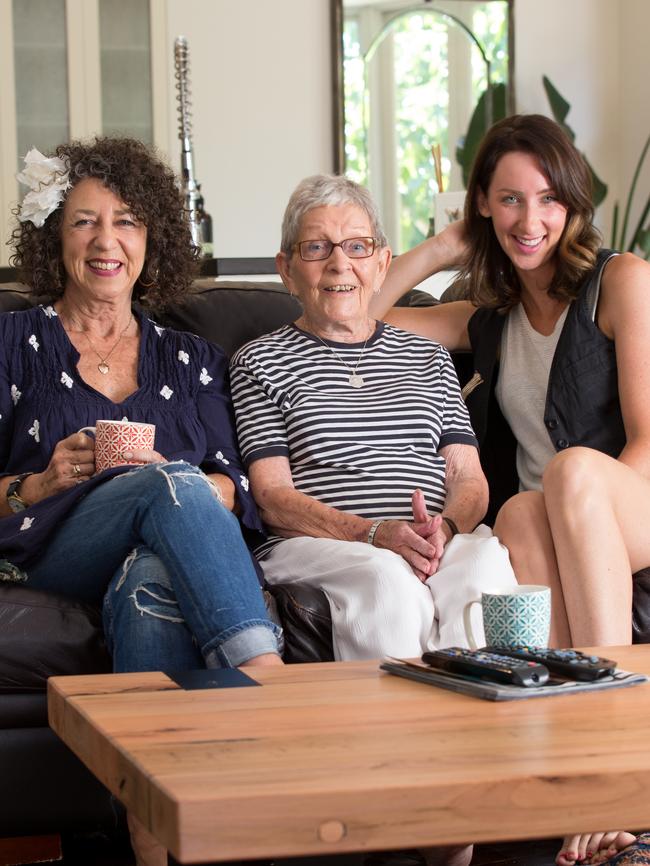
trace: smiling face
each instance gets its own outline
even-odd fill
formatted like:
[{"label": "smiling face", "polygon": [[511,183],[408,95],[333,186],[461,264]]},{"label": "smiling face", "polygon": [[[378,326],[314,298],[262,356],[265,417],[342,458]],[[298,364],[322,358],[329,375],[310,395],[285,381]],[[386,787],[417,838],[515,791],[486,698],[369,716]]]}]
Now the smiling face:
[{"label": "smiling face", "polygon": [[145,258],[147,233],[146,226],[137,220],[126,204],[95,178],[86,178],[78,183],[69,194],[64,207],[61,231],[62,257],[66,275],[65,292],[79,292],[89,298],[104,300],[130,296],[134,285],[142,270]]},{"label": "smiling face", "polygon": [[549,284],[555,268],[554,256],[567,221],[567,207],[558,201],[556,194],[533,155],[522,151],[514,151],[504,155],[497,164],[486,195],[479,193],[478,208],[482,216],[491,218],[494,231],[502,248],[511,261],[524,285],[532,282]]},{"label": "smiling face", "polygon": [[[379,291],[392,256],[388,247],[378,248],[368,258],[350,258],[337,245],[327,259],[315,261],[303,261],[297,248],[291,254],[279,253],[275,260],[286,287],[298,296],[305,311],[297,323],[319,336],[350,342],[366,340],[374,326],[368,315],[369,302],[374,291]],[[350,204],[321,206],[309,210],[301,220],[298,241],[315,240],[327,240],[337,243],[349,238],[373,236],[369,217],[362,208]]]}]

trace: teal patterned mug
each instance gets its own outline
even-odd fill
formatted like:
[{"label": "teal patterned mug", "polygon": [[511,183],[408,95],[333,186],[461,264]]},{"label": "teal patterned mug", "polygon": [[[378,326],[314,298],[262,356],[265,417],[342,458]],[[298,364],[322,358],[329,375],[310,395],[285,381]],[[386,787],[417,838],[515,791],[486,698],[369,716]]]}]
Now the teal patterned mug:
[{"label": "teal patterned mug", "polygon": [[[464,625],[470,647],[474,649],[484,646],[505,645],[521,645],[545,647],[548,645],[551,613],[551,592],[549,587],[538,585],[524,585],[502,591],[484,592],[480,600],[476,599],[467,604],[464,611]],[[482,641],[476,622],[472,623],[471,610],[474,605],[482,605],[482,622],[485,637]]]}]

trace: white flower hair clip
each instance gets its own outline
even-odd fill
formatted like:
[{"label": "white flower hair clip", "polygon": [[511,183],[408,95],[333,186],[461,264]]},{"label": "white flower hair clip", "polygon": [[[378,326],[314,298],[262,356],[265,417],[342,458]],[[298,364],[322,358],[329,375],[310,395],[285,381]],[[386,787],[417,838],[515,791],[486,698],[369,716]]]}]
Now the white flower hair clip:
[{"label": "white flower hair clip", "polygon": [[70,187],[69,176],[69,165],[67,161],[56,157],[46,157],[34,147],[25,155],[25,169],[16,176],[17,180],[24,185],[29,186],[31,191],[24,197],[18,219],[22,222],[31,221],[37,229],[43,226],[47,218],[60,204],[64,198],[66,190]]}]

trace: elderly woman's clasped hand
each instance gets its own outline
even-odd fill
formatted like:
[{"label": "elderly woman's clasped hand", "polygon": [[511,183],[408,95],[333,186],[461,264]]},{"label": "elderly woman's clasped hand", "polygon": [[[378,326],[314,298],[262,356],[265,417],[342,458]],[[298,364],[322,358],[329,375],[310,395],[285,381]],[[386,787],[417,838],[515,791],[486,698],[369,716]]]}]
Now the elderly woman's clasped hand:
[{"label": "elderly woman's clasped hand", "polygon": [[409,564],[420,581],[424,583],[429,577],[437,572],[447,540],[444,529],[444,524],[440,514],[428,515],[424,494],[419,489],[414,492],[412,499],[413,509],[413,521],[389,520],[382,521],[374,536],[374,543],[376,547],[388,549],[398,553]]}]

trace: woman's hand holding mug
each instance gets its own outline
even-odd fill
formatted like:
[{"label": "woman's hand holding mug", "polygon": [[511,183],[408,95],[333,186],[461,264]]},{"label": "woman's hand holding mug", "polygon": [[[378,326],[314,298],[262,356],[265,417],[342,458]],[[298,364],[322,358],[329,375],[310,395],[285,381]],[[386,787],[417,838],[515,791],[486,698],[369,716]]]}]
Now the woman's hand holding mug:
[{"label": "woman's hand holding mug", "polygon": [[33,474],[25,478],[20,493],[27,503],[31,505],[51,496],[62,492],[85,480],[95,472],[94,445],[92,439],[83,433],[77,432],[57,442],[47,467],[43,472]]},{"label": "woman's hand holding mug", "polygon": [[89,432],[93,434],[95,441],[94,451],[96,472],[101,472],[106,469],[129,464],[139,464],[164,462],[165,458],[154,451],[155,431],[155,425],[140,422],[105,420],[97,420],[96,425],[82,428],[79,433]]}]

